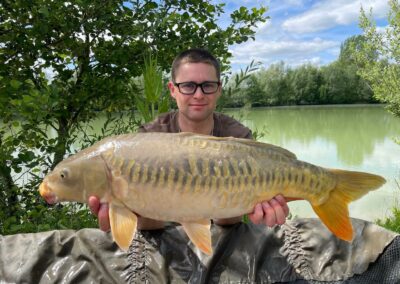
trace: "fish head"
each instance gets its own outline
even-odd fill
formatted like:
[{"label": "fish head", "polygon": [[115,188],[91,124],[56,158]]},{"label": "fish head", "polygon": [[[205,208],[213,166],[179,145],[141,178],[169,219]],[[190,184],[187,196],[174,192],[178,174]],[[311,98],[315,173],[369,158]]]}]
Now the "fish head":
[{"label": "fish head", "polygon": [[88,158],[68,159],[61,162],[45,177],[39,188],[40,195],[45,199],[48,204],[54,204],[58,202],[65,201],[87,202],[89,196],[95,195],[102,199],[105,196],[109,186],[106,169],[104,162],[100,157]]}]

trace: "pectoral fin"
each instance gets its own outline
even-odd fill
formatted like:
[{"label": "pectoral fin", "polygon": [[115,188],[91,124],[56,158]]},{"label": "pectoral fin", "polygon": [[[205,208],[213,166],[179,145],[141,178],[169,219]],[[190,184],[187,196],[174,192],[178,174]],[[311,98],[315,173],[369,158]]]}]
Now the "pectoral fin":
[{"label": "pectoral fin", "polygon": [[212,253],[211,239],[210,224],[211,224],[210,220],[201,220],[197,222],[186,222],[182,223],[184,230],[188,236],[191,241],[202,251],[207,255],[211,255]]},{"label": "pectoral fin", "polygon": [[115,197],[116,197],[120,200],[124,200],[127,197],[128,193],[128,184],[126,180],[123,177],[119,176],[114,176],[113,175],[111,184],[112,188],[112,191]]},{"label": "pectoral fin", "polygon": [[114,240],[117,244],[122,250],[127,251],[132,241],[136,231],[137,225],[137,216],[131,211],[126,207],[112,203],[111,202],[109,209],[109,213],[111,229],[112,235]]},{"label": "pectoral fin", "polygon": [[101,158],[102,158],[104,162],[105,172],[110,185],[114,196],[121,200],[122,200],[128,195],[128,191],[129,189],[128,182],[121,176],[121,172],[122,171],[113,169],[111,165],[112,165],[112,157],[114,154],[113,148],[101,154]]}]

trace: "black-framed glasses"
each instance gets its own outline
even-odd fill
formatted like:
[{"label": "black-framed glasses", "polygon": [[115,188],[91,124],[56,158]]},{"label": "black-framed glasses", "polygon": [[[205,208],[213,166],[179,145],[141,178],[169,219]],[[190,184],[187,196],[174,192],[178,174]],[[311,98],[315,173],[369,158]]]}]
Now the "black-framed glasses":
[{"label": "black-framed glasses", "polygon": [[218,89],[221,83],[218,81],[207,81],[200,83],[192,82],[188,82],[174,83],[175,87],[176,85],[181,93],[185,95],[193,95],[196,91],[198,87],[200,87],[203,93],[207,95],[215,93]]}]

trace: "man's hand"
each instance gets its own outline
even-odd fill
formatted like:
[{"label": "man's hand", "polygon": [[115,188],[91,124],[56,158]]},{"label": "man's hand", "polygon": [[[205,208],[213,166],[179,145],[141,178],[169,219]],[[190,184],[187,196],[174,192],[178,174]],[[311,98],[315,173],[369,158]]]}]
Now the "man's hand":
[{"label": "man's hand", "polygon": [[264,224],[272,228],[274,225],[280,225],[284,224],[289,213],[289,209],[287,203],[285,199],[282,195],[278,195],[268,201],[264,201],[255,205],[253,213],[248,214],[249,219],[255,224]]},{"label": "man's hand", "polygon": [[104,231],[106,232],[110,230],[109,212],[109,208],[107,203],[105,203],[101,204],[99,198],[95,196],[90,196],[88,200],[88,204],[90,209],[92,213],[98,217],[99,228]]},{"label": "man's hand", "polygon": [[[284,224],[289,213],[289,209],[287,205],[287,201],[297,200],[299,199],[291,198],[285,199],[282,195],[278,195],[271,199],[272,200],[262,202],[255,205],[253,212],[248,214],[250,221],[255,224],[264,224],[272,228],[275,225],[280,225]],[[238,223],[242,220],[242,217],[232,217],[234,218],[220,219],[215,219],[214,222],[218,225],[230,225]]]}]

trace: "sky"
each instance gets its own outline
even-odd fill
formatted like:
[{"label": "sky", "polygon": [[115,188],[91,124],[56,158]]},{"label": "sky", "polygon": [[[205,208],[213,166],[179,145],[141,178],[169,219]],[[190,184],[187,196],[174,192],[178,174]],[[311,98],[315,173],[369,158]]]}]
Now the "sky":
[{"label": "sky", "polygon": [[387,23],[388,4],[386,0],[322,0],[318,1],[312,0],[229,0],[213,1],[226,3],[225,10],[226,14],[221,19],[222,26],[229,18],[229,14],[233,9],[237,9],[241,6],[254,7],[266,6],[268,10],[266,14],[271,18],[259,25],[256,30],[255,41],[251,40],[242,44],[230,46],[230,50],[233,55],[232,61],[232,70],[244,69],[252,60],[259,61],[267,68],[271,64],[283,61],[288,65],[295,67],[306,63],[310,63],[319,66],[326,65],[337,59],[340,51],[340,45],[349,37],[363,33],[358,24],[361,4],[366,11],[373,8],[373,17],[379,27],[385,27]]}]

